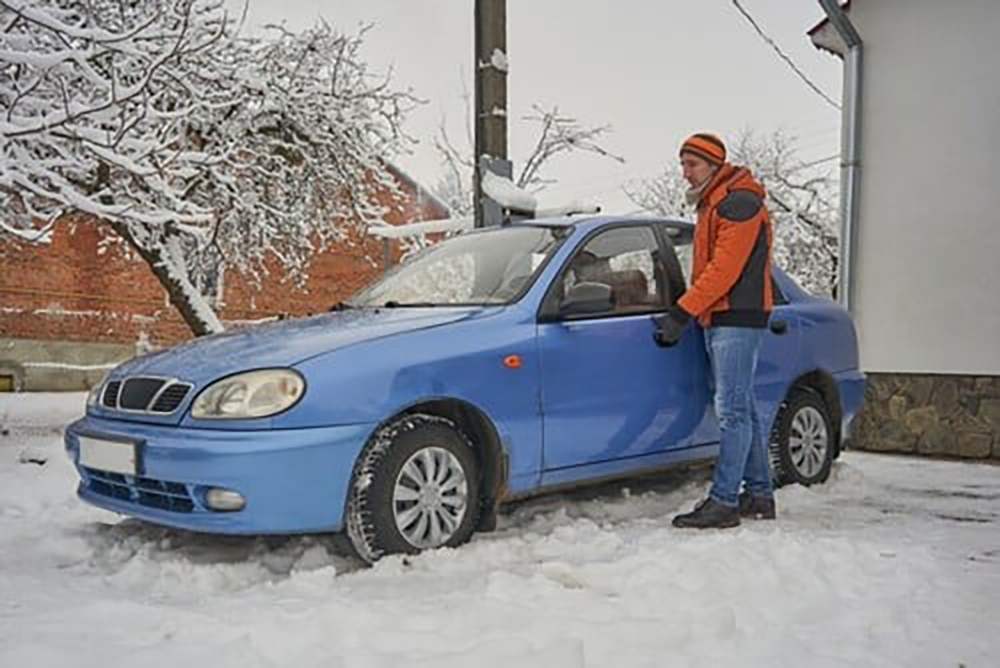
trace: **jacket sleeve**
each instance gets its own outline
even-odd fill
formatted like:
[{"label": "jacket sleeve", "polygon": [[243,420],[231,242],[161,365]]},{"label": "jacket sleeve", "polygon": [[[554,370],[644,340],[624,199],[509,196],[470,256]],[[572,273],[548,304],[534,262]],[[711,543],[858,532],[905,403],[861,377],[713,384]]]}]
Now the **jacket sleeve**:
[{"label": "jacket sleeve", "polygon": [[693,284],[677,302],[680,307],[693,316],[698,316],[730,291],[741,275],[753,249],[766,215],[762,200],[754,191],[738,190],[733,192],[717,205],[718,229],[712,258]]}]

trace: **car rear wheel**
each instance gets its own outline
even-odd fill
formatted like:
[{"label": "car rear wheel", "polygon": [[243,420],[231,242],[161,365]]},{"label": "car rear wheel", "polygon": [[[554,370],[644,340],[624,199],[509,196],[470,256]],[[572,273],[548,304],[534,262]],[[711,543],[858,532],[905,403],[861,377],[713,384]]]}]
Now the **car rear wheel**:
[{"label": "car rear wheel", "polygon": [[381,428],[369,442],[358,461],[347,509],[347,533],[355,549],[364,560],[372,562],[387,554],[413,553],[445,546],[454,547],[467,541],[474,531],[480,510],[478,467],[474,449],[468,437],[452,422],[440,417],[419,414],[405,416]]},{"label": "car rear wheel", "polygon": [[772,463],[775,479],[779,485],[797,483],[808,486],[826,481],[830,473],[836,447],[834,441],[836,432],[830,416],[830,412],[824,401],[817,393],[804,389],[794,389],[780,410],[772,443]]}]

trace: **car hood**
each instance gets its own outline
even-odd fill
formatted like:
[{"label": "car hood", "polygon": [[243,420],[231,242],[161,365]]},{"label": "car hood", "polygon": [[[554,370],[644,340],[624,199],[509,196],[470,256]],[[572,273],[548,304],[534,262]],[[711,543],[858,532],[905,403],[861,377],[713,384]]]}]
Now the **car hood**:
[{"label": "car hood", "polygon": [[471,307],[446,307],[424,308],[405,307],[401,308],[357,309],[337,312],[306,318],[274,322],[228,331],[220,334],[199,338],[165,350],[140,357],[121,366],[114,372],[113,377],[141,375],[181,378],[197,385],[230,374],[250,369],[292,366],[314,356],[366,341],[444,325],[499,310],[495,308]]}]

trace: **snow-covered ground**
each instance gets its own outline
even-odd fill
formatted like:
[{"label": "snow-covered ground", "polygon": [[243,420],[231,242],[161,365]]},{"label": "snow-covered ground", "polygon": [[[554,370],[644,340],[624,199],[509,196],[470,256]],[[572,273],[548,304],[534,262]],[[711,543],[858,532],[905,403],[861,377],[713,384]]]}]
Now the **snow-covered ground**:
[{"label": "snow-covered ground", "polygon": [[337,541],[319,536],[274,539],[209,537],[148,526],[88,507],[74,497],[75,474],[61,451],[61,427],[83,410],[84,395],[0,395],[0,540],[0,667],[204,667],[406,667],[747,666],[874,666],[995,667],[1000,659],[1000,467],[845,453],[826,486],[779,490],[779,521],[749,523],[731,532],[685,532],[670,527],[671,515],[688,507],[704,492],[706,472],[679,474],[524,503],[503,516],[498,532],[478,536],[466,547],[409,558],[388,558],[369,570],[337,552]]}]

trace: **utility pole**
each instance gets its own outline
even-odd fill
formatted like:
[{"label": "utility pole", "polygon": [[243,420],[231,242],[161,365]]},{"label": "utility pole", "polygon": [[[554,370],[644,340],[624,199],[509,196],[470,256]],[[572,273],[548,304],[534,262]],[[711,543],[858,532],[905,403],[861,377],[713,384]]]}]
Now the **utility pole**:
[{"label": "utility pole", "polygon": [[498,225],[502,222],[503,213],[499,205],[483,194],[480,184],[483,170],[489,170],[499,175],[512,177],[512,166],[507,157],[507,71],[506,38],[506,0],[475,0],[475,160],[476,166],[474,180],[475,227]]}]

